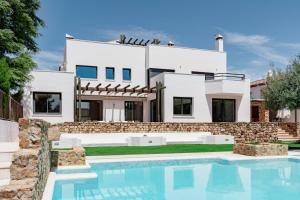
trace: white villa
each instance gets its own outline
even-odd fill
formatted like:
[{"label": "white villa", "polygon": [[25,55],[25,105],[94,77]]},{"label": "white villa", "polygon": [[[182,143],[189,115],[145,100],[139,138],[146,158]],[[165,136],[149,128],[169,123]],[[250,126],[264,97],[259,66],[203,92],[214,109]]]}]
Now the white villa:
[{"label": "white villa", "polygon": [[215,36],[215,50],[208,50],[180,47],[170,43],[163,46],[158,39],[147,41],[130,38],[121,35],[119,41],[107,42],[91,41],[76,39],[70,35],[66,35],[66,41],[63,64],[58,71],[32,71],[32,80],[25,89],[23,104],[25,117],[43,119],[52,123],[91,120],[113,122],[133,121],[150,122],[160,121],[165,122],[250,122],[250,81],[242,74],[227,73],[227,56],[223,48],[223,38],[220,34]]}]

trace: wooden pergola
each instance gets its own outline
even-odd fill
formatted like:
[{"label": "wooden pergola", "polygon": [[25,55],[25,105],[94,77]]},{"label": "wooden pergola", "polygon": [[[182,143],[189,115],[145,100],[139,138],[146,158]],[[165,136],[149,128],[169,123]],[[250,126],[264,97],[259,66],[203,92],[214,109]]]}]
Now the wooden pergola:
[{"label": "wooden pergola", "polygon": [[[81,104],[82,96],[90,95],[97,96],[95,95],[108,96],[112,96],[109,94],[115,94],[119,93],[122,94],[118,97],[129,97],[135,94],[135,98],[141,95],[156,94],[156,105],[157,121],[162,121],[161,109],[162,93],[163,89],[165,88],[161,82],[156,82],[156,85],[153,87],[136,85],[132,86],[129,84],[125,86],[121,86],[121,84],[117,84],[116,86],[112,86],[110,83],[106,84],[99,83],[95,86],[94,87],[90,86],[90,82],[89,81],[86,85],[82,85],[81,80],[79,77],[75,77],[74,92],[74,117],[77,121],[81,121]],[[106,92],[105,94],[101,95],[102,92]],[[78,113],[77,110],[77,101],[78,103]]]}]

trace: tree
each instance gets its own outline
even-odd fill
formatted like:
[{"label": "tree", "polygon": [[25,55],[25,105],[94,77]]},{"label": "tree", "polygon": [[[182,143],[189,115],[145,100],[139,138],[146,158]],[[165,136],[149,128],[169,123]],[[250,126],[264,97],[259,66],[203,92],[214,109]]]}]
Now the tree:
[{"label": "tree", "polygon": [[[37,66],[33,61],[31,55],[37,52],[38,48],[35,39],[40,35],[37,28],[45,26],[43,20],[38,17],[36,13],[40,6],[40,0],[0,0],[0,56],[1,62],[0,66],[1,77],[3,73],[7,73],[9,84],[6,81],[0,80],[0,88],[7,91],[7,86],[16,93],[21,93],[25,83],[30,79],[29,72]],[[8,66],[8,68],[6,67],[5,62]]]},{"label": "tree", "polygon": [[272,77],[267,77],[267,85],[262,92],[265,99],[267,107],[272,110],[276,111],[282,109],[295,110],[295,121],[297,121],[297,115],[296,111],[300,106],[300,55],[293,59],[284,71],[279,71],[281,70],[274,71]]},{"label": "tree", "polygon": [[2,90],[8,94],[9,92],[10,86],[11,72],[9,67],[5,59],[3,58],[1,59],[0,60],[0,85]]}]

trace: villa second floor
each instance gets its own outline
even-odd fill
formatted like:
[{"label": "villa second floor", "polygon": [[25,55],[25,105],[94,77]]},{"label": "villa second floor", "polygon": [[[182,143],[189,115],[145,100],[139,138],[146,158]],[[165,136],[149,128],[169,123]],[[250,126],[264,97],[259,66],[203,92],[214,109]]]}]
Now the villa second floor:
[{"label": "villa second floor", "polygon": [[112,84],[116,83],[125,86],[129,84],[142,86],[149,85],[151,78],[158,74],[165,72],[169,72],[189,74],[206,74],[212,77],[215,73],[226,73],[226,54],[223,50],[223,37],[215,37],[216,50],[208,50],[179,47],[173,44],[171,45],[151,44],[150,42],[146,44],[137,42],[133,44],[131,39],[125,40],[121,44],[119,41],[107,42],[102,42],[81,40],[70,37],[66,38],[64,62],[60,70],[68,72],[73,72],[75,76],[81,77],[84,83],[90,82],[91,83],[101,82],[103,84]]}]

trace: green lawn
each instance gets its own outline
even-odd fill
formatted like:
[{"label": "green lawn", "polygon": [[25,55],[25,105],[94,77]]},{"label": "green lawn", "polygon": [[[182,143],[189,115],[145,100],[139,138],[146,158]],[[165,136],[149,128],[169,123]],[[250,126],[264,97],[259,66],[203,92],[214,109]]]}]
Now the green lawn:
[{"label": "green lawn", "polygon": [[109,147],[85,147],[86,153],[87,156],[91,156],[112,155],[119,155],[140,154],[154,154],[175,153],[183,153],[204,152],[213,152],[232,151],[233,149],[233,145],[224,144],[220,145],[202,144],[178,144],[174,145],[154,146],[131,146]]},{"label": "green lawn", "polygon": [[286,142],[282,142],[279,144],[287,144],[289,148],[289,150],[298,149],[300,149],[300,143]]}]

